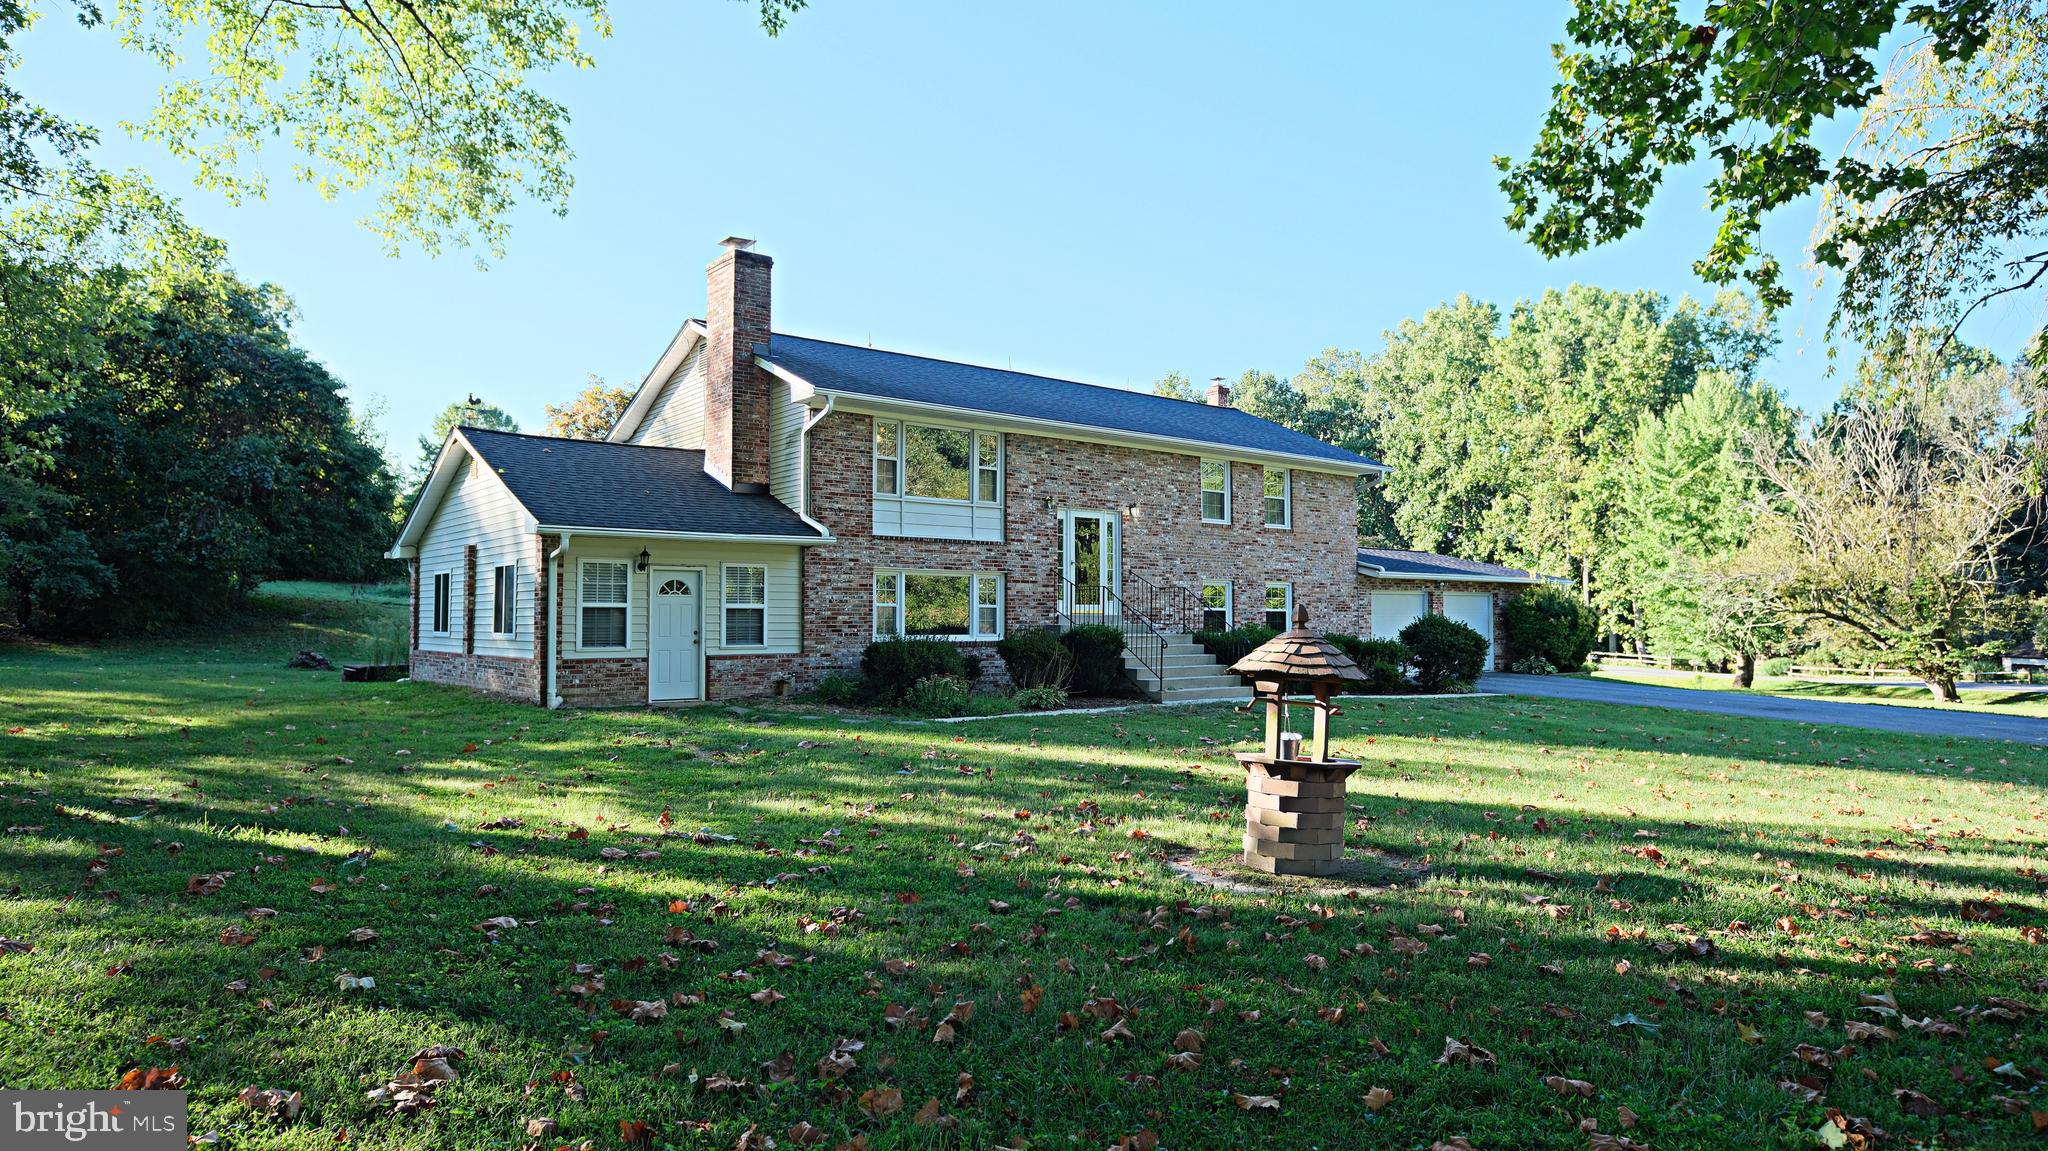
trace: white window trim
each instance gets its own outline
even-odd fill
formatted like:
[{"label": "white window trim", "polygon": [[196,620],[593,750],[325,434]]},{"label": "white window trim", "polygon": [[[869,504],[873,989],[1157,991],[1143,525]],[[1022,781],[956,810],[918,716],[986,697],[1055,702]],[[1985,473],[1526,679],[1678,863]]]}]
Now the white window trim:
[{"label": "white window trim", "polygon": [[1235,626],[1234,604],[1234,582],[1227,578],[1216,579],[1198,578],[1197,597],[1205,614],[1209,609],[1204,594],[1209,586],[1221,586],[1224,591],[1224,603],[1222,609],[1225,615],[1224,629],[1227,630]]},{"label": "white window trim", "polygon": [[[1201,457],[1198,462],[1198,500],[1203,501],[1198,505],[1203,523],[1227,525],[1232,522],[1232,503],[1231,494],[1232,467],[1229,460],[1212,457]],[[1203,486],[1202,467],[1211,463],[1219,464],[1223,470],[1222,485],[1222,515],[1220,519],[1212,519],[1207,515],[1205,498],[1210,490]]]},{"label": "white window trim", "polygon": [[[502,636],[517,636],[519,628],[518,609],[519,591],[519,565],[515,562],[508,564],[494,564],[492,570],[492,611],[491,634]],[[500,597],[496,577],[499,569],[510,569],[510,597]],[[502,609],[510,628],[503,630],[497,627],[499,614]],[[508,609],[505,602],[501,602],[501,598],[510,603]]]},{"label": "white window trim", "polygon": [[[428,635],[445,636],[452,634],[452,626],[455,614],[453,571],[449,569],[434,572],[429,575],[425,607],[427,618],[423,632]],[[449,589],[446,616],[439,627],[434,626],[436,610],[439,605],[439,582],[443,577],[449,580]]]},{"label": "white window trim", "polygon": [[[1263,470],[1261,480],[1261,518],[1263,526],[1274,530],[1282,530],[1291,529],[1292,495],[1291,491],[1292,469],[1267,467]],[[1280,500],[1283,514],[1282,519],[1279,523],[1266,522],[1265,501],[1273,497],[1265,496],[1265,479],[1276,472],[1282,477]]]},{"label": "white window trim", "polygon": [[[576,646],[579,652],[613,653],[630,651],[632,622],[631,607],[634,560],[624,558],[586,557],[577,561]],[[627,569],[625,597],[623,603],[602,602],[592,603],[585,600],[583,572],[586,567],[593,564],[620,564]],[[615,646],[590,647],[584,643],[583,628],[583,612],[586,607],[624,607],[623,643]]]},{"label": "white window trim", "polygon": [[[882,492],[871,469],[870,481],[872,495],[877,499],[951,506],[1003,507],[1007,486],[1005,433],[989,428],[934,419],[888,420],[876,417],[874,425],[891,424],[895,429],[896,456],[882,456],[870,435],[871,465],[894,461],[895,492]],[[968,469],[969,498],[965,499],[911,495],[907,492],[906,441],[907,429],[910,425],[968,432],[970,439],[970,459]],[[996,497],[993,501],[978,499],[980,473],[988,468],[980,458],[980,439],[983,434],[995,436]]]},{"label": "white window trim", "polygon": [[[1005,577],[999,572],[984,570],[965,571],[917,568],[876,568],[868,587],[872,638],[878,640],[900,638],[934,639],[962,643],[981,643],[999,641],[1006,635],[1007,615]],[[962,635],[930,635],[908,636],[904,634],[906,603],[905,576],[926,576],[964,577],[969,580],[967,605],[969,633]],[[896,630],[894,634],[884,634],[879,627],[879,615],[883,605],[876,601],[873,585],[884,577],[894,576],[896,602],[893,606]],[[992,634],[975,631],[979,623],[979,589],[983,580],[993,581],[996,588],[996,631]]]},{"label": "white window trim", "polygon": [[[1285,606],[1284,610],[1286,624],[1280,630],[1284,631],[1291,627],[1294,613],[1294,588],[1292,582],[1268,581],[1263,590],[1267,592],[1276,587],[1285,589]],[[1272,626],[1266,621],[1265,613],[1271,610],[1265,603],[1265,599],[1262,595],[1261,604],[1261,625]]]},{"label": "white window trim", "polygon": [[[764,563],[721,563],[720,568],[720,650],[755,651],[768,648],[768,565]],[[734,604],[726,599],[727,586],[726,574],[733,569],[751,569],[761,572],[761,601],[757,604],[748,603]],[[761,642],[753,644],[737,644],[730,641],[729,610],[736,607],[746,610],[760,610],[762,619]]]},{"label": "white window trim", "polygon": [[[876,417],[870,437],[872,464],[870,479],[873,493],[877,498],[898,499],[903,497],[902,430],[901,421],[887,421]],[[894,454],[886,456],[880,452],[879,436],[881,427],[886,424],[893,428]],[[893,491],[883,492],[879,484],[880,466],[884,462],[890,463],[893,476]]]}]

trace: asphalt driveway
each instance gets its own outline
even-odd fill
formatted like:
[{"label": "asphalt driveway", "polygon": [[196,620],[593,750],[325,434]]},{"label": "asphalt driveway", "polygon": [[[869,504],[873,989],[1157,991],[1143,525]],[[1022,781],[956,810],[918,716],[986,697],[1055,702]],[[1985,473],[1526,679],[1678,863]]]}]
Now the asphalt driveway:
[{"label": "asphalt driveway", "polygon": [[2048,744],[2048,719],[1896,705],[1793,699],[1560,676],[1490,674],[1482,676],[1477,690],[1496,693],[1681,710],[1924,735],[1973,737]]}]

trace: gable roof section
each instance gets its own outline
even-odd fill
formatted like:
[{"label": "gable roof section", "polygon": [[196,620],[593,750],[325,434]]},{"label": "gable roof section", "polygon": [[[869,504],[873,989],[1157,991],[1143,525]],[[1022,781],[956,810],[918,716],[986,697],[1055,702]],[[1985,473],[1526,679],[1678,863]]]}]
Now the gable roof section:
[{"label": "gable roof section", "polygon": [[798,543],[831,542],[826,531],[769,495],[734,492],[703,471],[703,451],[548,437],[461,427],[451,431],[429,480],[388,555],[392,558],[411,557],[464,457],[477,459],[477,472],[504,486],[528,517],[527,531]]},{"label": "gable roof section", "polygon": [[767,345],[755,345],[756,360],[781,376],[834,396],[951,411],[965,416],[993,415],[1058,429],[1095,430],[1130,439],[1283,458],[1355,474],[1386,471],[1384,465],[1242,411],[1139,392],[775,333]]},{"label": "gable roof section", "polygon": [[1434,553],[1403,549],[1360,548],[1358,552],[1359,573],[1372,578],[1537,584],[1569,582],[1557,578],[1539,575],[1520,569]]},{"label": "gable roof section", "polygon": [[630,439],[653,406],[666,384],[685,360],[691,349],[708,334],[703,319],[693,318],[685,321],[655,365],[642,380],[625,410],[607,435],[608,442],[624,442]]}]

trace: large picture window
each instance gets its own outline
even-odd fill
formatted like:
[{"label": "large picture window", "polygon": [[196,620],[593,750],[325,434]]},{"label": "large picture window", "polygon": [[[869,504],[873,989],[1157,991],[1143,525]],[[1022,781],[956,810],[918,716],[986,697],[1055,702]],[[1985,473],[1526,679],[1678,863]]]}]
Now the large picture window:
[{"label": "large picture window", "polygon": [[1264,473],[1264,524],[1270,527],[1289,527],[1291,523],[1291,475],[1287,469],[1265,468]]},{"label": "large picture window", "polygon": [[1003,621],[1000,575],[988,573],[910,572],[884,570],[876,573],[874,601],[874,632],[877,637],[907,636],[994,639],[1001,638]]},{"label": "large picture window", "polygon": [[874,488],[876,495],[991,504],[1001,503],[1002,469],[1002,439],[997,433],[971,431],[967,429],[876,420],[874,438]]},{"label": "large picture window", "polygon": [[629,599],[629,564],[623,561],[591,561],[581,563],[579,596],[580,610],[578,646],[587,649],[622,648],[627,646]]},{"label": "large picture window", "polygon": [[1201,518],[1205,523],[1230,523],[1229,462],[1221,460],[1203,459],[1200,463],[1201,499]]},{"label": "large picture window", "polygon": [[723,568],[724,647],[762,646],[765,642],[765,567],[748,565],[730,565]]},{"label": "large picture window", "polygon": [[513,634],[516,630],[517,585],[515,565],[501,565],[494,568],[492,631],[496,634]]}]

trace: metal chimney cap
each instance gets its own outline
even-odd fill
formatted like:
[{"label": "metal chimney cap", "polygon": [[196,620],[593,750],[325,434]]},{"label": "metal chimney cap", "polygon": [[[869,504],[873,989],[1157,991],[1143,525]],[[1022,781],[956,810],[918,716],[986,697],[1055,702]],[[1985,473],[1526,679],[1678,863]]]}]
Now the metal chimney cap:
[{"label": "metal chimney cap", "polygon": [[729,236],[719,241],[720,246],[731,250],[740,251],[751,250],[755,245],[755,240],[738,236]]}]

